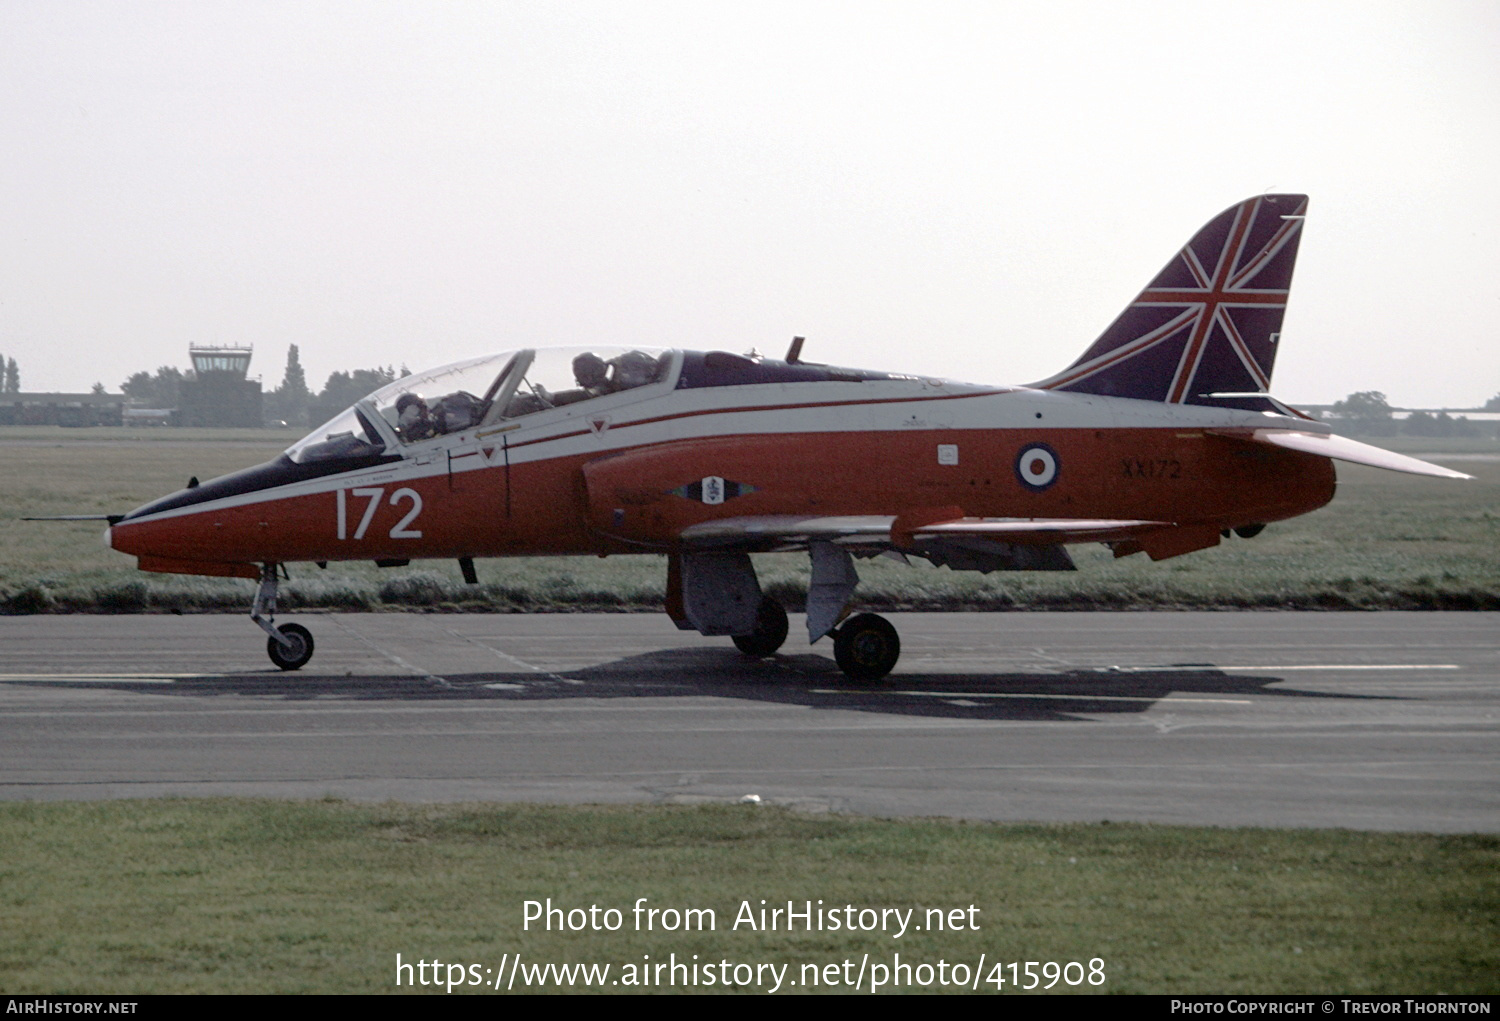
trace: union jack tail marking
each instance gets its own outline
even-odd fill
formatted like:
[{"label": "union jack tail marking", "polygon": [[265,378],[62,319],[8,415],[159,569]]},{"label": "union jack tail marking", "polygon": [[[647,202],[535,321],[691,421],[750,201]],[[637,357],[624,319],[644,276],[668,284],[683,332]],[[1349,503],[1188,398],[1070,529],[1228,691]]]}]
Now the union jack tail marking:
[{"label": "union jack tail marking", "polygon": [[1216,216],[1171,260],[1136,299],[1071,367],[1034,387],[1174,403],[1229,405],[1258,409],[1269,406],[1267,399],[1251,396],[1213,397],[1217,394],[1253,395],[1268,391],[1308,197],[1280,194],[1248,199]]}]

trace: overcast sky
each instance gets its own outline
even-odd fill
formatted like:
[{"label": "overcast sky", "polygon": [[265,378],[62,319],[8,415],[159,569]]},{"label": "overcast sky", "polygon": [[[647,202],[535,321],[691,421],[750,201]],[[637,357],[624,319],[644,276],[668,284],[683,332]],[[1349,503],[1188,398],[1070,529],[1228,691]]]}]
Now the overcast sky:
[{"label": "overcast sky", "polygon": [[1200,225],[1228,205],[1265,190],[1308,192],[1312,200],[1272,391],[1290,402],[1321,403],[1373,388],[1400,406],[1475,406],[1500,390],[1500,3],[1483,2],[1215,3],[948,3],[360,2],[0,0],[0,355],[17,359],[24,390],[114,389],[135,370],[186,365],[189,343],[254,344],[252,371],[273,389],[295,342],[314,389],[334,370],[405,363],[414,369],[517,345],[601,343],[784,352],[793,333],[807,335],[807,359],[1003,384],[1037,381],[1070,364]]}]

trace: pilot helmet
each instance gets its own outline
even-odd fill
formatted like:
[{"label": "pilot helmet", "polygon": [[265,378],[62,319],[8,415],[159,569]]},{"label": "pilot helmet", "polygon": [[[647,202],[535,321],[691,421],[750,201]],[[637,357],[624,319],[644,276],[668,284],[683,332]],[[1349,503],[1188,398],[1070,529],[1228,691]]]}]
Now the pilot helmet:
[{"label": "pilot helmet", "polygon": [[572,364],[575,378],[581,387],[592,388],[604,386],[607,382],[608,376],[608,370],[606,362],[598,355],[592,352],[583,352],[574,358]]},{"label": "pilot helmet", "polygon": [[628,352],[615,359],[615,381],[622,388],[629,388],[641,386],[652,381],[657,368],[657,360],[644,352],[636,350]]}]

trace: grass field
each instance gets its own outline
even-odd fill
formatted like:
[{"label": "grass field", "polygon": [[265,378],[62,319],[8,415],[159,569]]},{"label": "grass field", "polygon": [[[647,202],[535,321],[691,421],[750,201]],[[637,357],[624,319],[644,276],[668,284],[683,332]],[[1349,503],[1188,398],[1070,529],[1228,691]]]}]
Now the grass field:
[{"label": "grass field", "polygon": [[[860,563],[859,605],[873,609],[980,609],[1182,607],[1389,608],[1500,608],[1500,441],[1475,439],[1425,440],[1404,437],[1382,442],[1418,456],[1458,455],[1450,464],[1478,477],[1472,482],[1451,482],[1340,464],[1338,495],[1330,506],[1309,516],[1272,526],[1254,540],[1230,539],[1217,548],[1156,564],[1138,556],[1116,560],[1101,545],[1072,547],[1079,572],[981,575],[881,561]],[[190,475],[205,479],[269,459],[298,437],[291,431],[55,429],[0,428],[0,612],[245,610],[253,587],[244,581],[141,574],[130,559],[102,547],[102,523],[27,523],[24,514],[119,513],[184,485]],[[481,586],[464,586],[455,565],[443,561],[384,571],[367,564],[295,565],[284,593],[286,607],[385,608],[516,611],[659,608],[666,568],[660,556],[609,558],[527,558],[480,563]],[[808,569],[805,555],[758,557],[763,584],[794,610],[803,602]]]},{"label": "grass field", "polygon": [[[1103,985],[1057,981],[1053,992],[1170,993],[1494,993],[1500,971],[1500,840],[1492,836],[1442,836],[1314,831],[1217,830],[1119,824],[1028,826],[811,816],[752,806],[595,808],[486,805],[431,806],[217,800],[0,804],[0,993],[367,993],[396,991],[396,958],[499,967],[508,953],[528,964],[609,963],[614,979],[649,959],[788,965],[789,991],[806,991],[804,966],[852,962],[967,965],[985,991],[1015,992],[1008,968],[997,990],[993,963],[1023,962],[1102,962]],[[732,929],[742,900],[758,911],[762,901],[833,906],[964,909],[963,931],[888,933]],[[523,903],[551,897],[555,906],[618,908],[624,919],[618,932],[523,929]],[[644,895],[654,907],[714,909],[714,931],[635,931],[631,907]]]}]

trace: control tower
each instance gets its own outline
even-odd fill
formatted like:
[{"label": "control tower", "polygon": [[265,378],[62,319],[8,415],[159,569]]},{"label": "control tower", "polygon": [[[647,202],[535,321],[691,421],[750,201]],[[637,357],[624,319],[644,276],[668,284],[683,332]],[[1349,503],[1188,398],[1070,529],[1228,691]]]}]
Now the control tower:
[{"label": "control tower", "polygon": [[254,347],[193,345],[189,349],[195,378],[183,381],[180,390],[179,422],[182,426],[259,428],[263,425],[262,388],[259,379],[248,379],[248,369]]},{"label": "control tower", "polygon": [[219,372],[230,373],[237,379],[244,380],[248,377],[248,367],[253,351],[253,346],[242,347],[236,346],[190,346],[189,351],[195,373],[200,378]]}]

